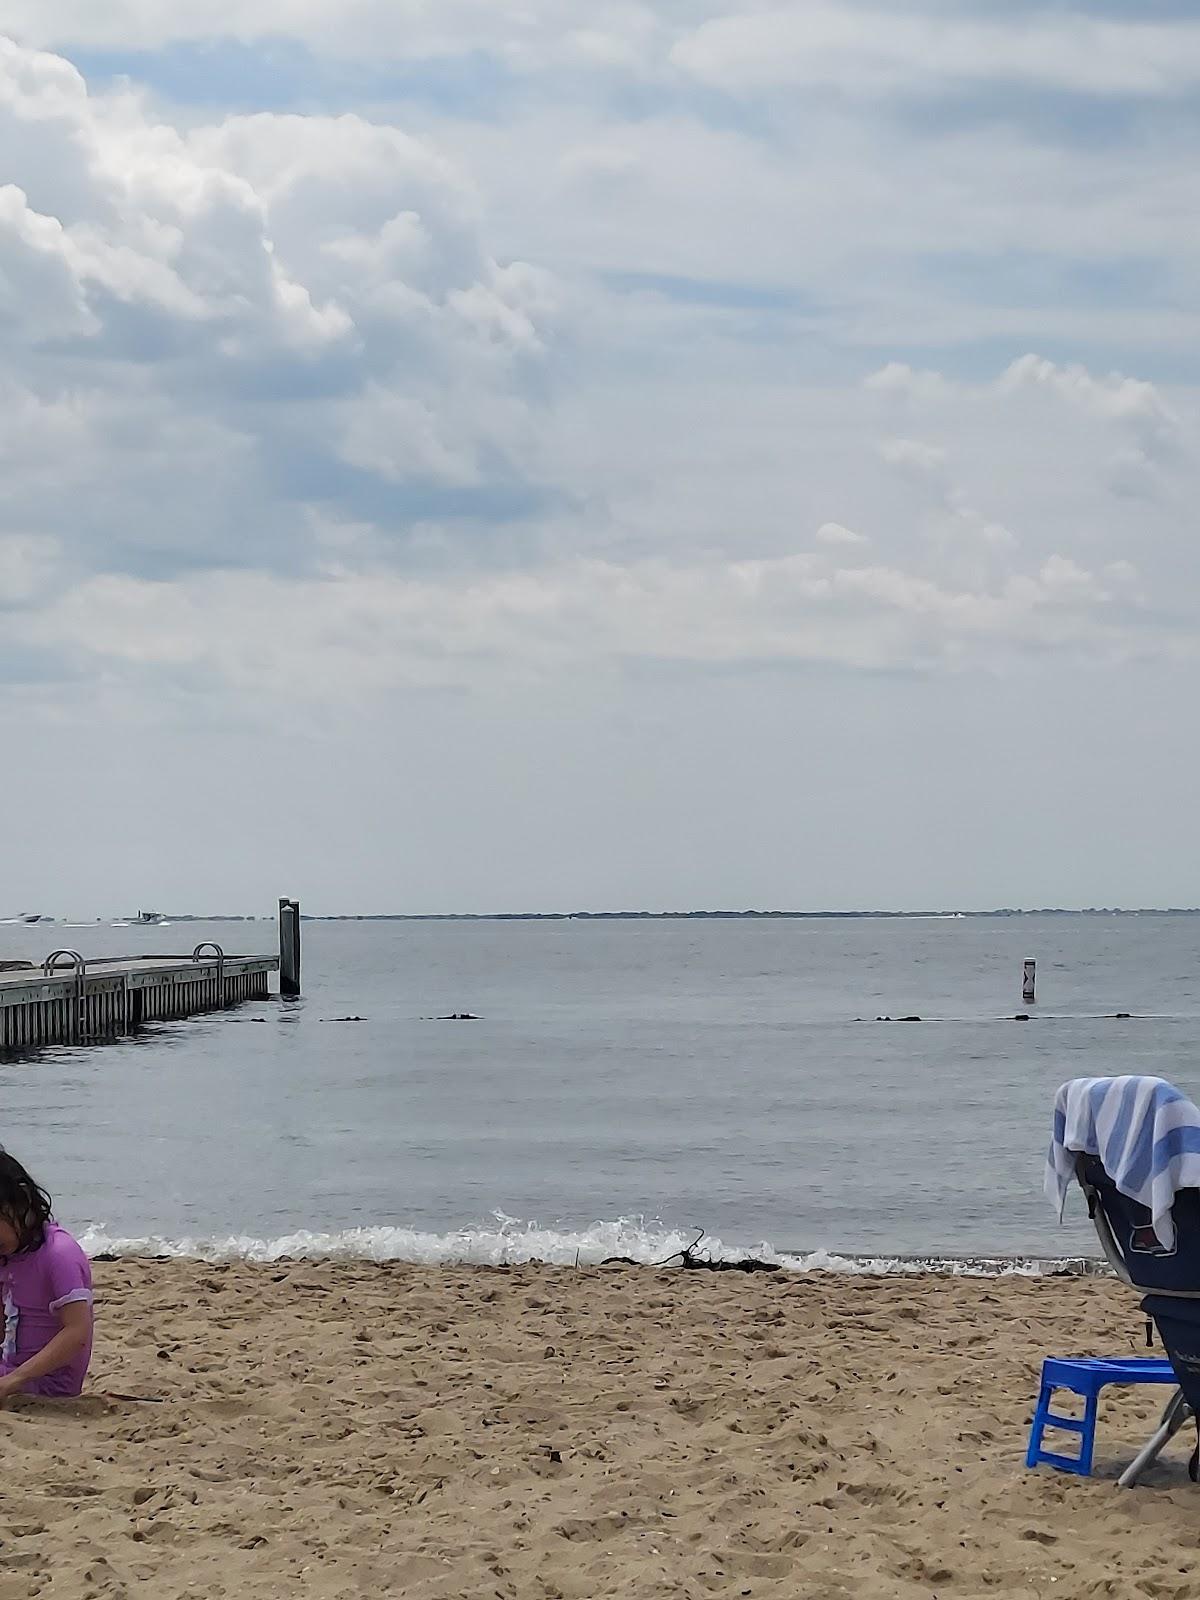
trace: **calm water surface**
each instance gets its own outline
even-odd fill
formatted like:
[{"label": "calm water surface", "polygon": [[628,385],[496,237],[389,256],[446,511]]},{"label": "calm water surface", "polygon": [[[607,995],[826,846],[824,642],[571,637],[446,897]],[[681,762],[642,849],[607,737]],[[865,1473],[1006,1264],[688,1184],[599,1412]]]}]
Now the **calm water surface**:
[{"label": "calm water surface", "polygon": [[[1060,1229],[1040,1192],[1053,1089],[1072,1074],[1160,1072],[1200,1099],[1200,917],[955,920],[305,924],[305,997],[147,1029],[135,1041],[1,1062],[5,1141],[52,1186],[63,1221],[124,1238],[200,1239],[373,1229],[376,1250],[421,1254],[431,1234],[496,1232],[495,1212],[565,1234],[621,1218],[704,1227],[729,1243],[855,1252],[1070,1253],[1095,1246],[1077,1205]],[[213,936],[230,951],[273,948],[274,924],[263,923],[148,929],[0,926],[0,955],[40,959],[57,943],[106,954],[176,951]],[[1040,1002],[1030,1023],[1016,1023],[1023,957],[1038,958]],[[448,1010],[479,1013],[475,1023],[429,1020]],[[911,1014],[920,1024],[876,1023],[876,1014]]]}]

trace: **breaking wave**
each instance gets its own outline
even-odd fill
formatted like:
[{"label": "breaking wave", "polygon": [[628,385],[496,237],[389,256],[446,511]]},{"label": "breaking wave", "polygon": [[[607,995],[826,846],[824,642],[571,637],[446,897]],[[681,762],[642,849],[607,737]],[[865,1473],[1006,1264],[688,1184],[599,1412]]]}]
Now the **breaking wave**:
[{"label": "breaking wave", "polygon": [[[611,1257],[624,1257],[645,1265],[666,1264],[696,1239],[696,1229],[678,1229],[638,1218],[594,1223],[580,1230],[547,1227],[497,1214],[490,1222],[441,1233],[400,1226],[379,1225],[328,1232],[304,1229],[270,1238],[244,1234],[170,1238],[153,1235],[126,1238],[96,1223],[79,1236],[84,1249],[93,1257],[147,1257],[271,1263],[287,1260],[363,1262],[403,1262],[432,1265],[514,1265],[534,1262],[562,1266],[594,1266]],[[1103,1267],[1092,1258],[878,1255],[845,1254],[821,1248],[808,1251],[777,1250],[772,1244],[732,1245],[706,1234],[695,1252],[706,1259],[732,1261],[750,1257],[774,1263],[791,1272],[870,1275],[945,1273],[970,1276],[1041,1275],[1052,1273],[1090,1273]]]}]

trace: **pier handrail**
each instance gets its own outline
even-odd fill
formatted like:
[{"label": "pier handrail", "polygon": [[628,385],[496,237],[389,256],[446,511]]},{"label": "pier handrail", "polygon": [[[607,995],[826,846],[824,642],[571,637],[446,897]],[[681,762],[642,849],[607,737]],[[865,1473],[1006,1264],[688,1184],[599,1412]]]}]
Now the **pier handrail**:
[{"label": "pier handrail", "polygon": [[43,963],[43,975],[50,978],[57,970],[59,957],[69,958],[72,963],[72,976],[74,980],[74,992],[72,997],[69,1042],[73,1044],[80,1042],[83,1033],[84,1007],[84,989],[86,974],[86,961],[79,952],[71,949],[59,949],[52,952]]},{"label": "pier handrail", "polygon": [[86,972],[86,961],[80,953],[74,950],[65,948],[53,951],[42,963],[43,976],[51,976],[58,968],[58,958],[67,957],[71,958],[73,965],[73,974],[78,978],[82,978]]},{"label": "pier handrail", "polygon": [[192,957],[193,962],[198,962],[202,957],[202,951],[209,950],[215,952],[217,959],[217,994],[219,1007],[224,1008],[226,1004],[224,974],[225,954],[222,946],[214,941],[206,941],[197,945],[193,950]]}]

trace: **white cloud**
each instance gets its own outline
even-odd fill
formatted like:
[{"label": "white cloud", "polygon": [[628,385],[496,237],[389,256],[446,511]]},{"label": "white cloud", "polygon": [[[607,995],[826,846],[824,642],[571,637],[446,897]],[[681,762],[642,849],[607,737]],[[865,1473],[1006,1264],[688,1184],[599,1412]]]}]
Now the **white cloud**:
[{"label": "white cloud", "polygon": [[1099,417],[1130,426],[1146,438],[1165,443],[1176,431],[1178,420],[1154,384],[1115,373],[1097,377],[1080,364],[1062,366],[1033,354],[1028,354],[1015,361],[1001,376],[997,384],[1002,391],[1012,392],[1027,388],[1049,388],[1064,399]]},{"label": "white cloud", "polygon": [[520,574],[478,575],[467,582],[417,581],[388,572],[319,580],[216,574],[162,585],[129,578],[92,578],[45,609],[21,629],[25,642],[66,651],[89,672],[195,669],[197,682],[257,696],[328,705],[399,687],[468,687],[552,677],[566,667],[643,658],[699,664],[818,663],[873,670],[990,660],[1014,648],[1063,646],[1102,656],[1130,648],[1137,631],[1099,577],[1069,558],[1053,554],[1034,572],[1015,571],[993,587],[972,591],[893,566],[843,567],[822,558],[801,554],[766,560],[699,563],[574,561]]},{"label": "white cloud", "polygon": [[260,0],[252,8],[227,0],[111,0],[102,7],[85,0],[8,0],[6,29],[28,46],[152,50],[174,42],[232,40],[248,43],[294,39],[327,56],[364,60],[420,60],[487,55],[514,73],[533,74],[576,69],[668,84],[674,72],[732,92],[751,93],[775,86],[830,88],[870,95],[933,81],[972,85],[998,80],[1097,94],[1170,95],[1200,83],[1200,32],[1189,19],[1104,18],[1054,11],[951,15],[910,3],[890,6],[845,0],[799,0],[772,6],[753,0],[704,0],[685,6],[674,1],[612,0],[601,15],[583,16],[570,0],[346,0],[334,9],[323,0]]},{"label": "white cloud", "polygon": [[249,42],[294,38],[344,58],[428,59],[487,51],[517,70],[529,71],[577,59],[607,69],[639,66],[653,49],[660,25],[653,5],[611,0],[601,18],[583,19],[573,0],[435,0],[346,0],[334,9],[323,0],[260,0],[250,9],[234,0],[114,0],[100,8],[85,0],[11,0],[5,11],[5,27],[24,43],[54,47],[68,44],[150,50],[175,41],[223,39]]},{"label": "white cloud", "polygon": [[46,594],[57,572],[59,552],[56,540],[52,537],[29,534],[0,534],[0,610],[12,606],[23,605]]},{"label": "white cloud", "polygon": [[[526,413],[556,316],[550,275],[521,261],[498,262],[485,243],[480,204],[468,180],[425,142],[357,117],[236,116],[183,132],[161,121],[131,92],[94,97],[67,62],[5,43],[0,48],[0,142],[9,183],[0,189],[0,347],[6,362],[8,437],[6,511],[22,527],[47,515],[73,563],[102,570],[140,547],[161,568],[230,563],[303,565],[305,520],[288,502],[363,497],[380,526],[402,536],[413,516],[403,499],[389,516],[386,486],[400,485],[429,509],[444,490],[512,496],[526,484],[531,437]],[[182,503],[167,523],[159,513],[170,484]],[[44,463],[63,441],[71,433],[48,485]]]},{"label": "white cloud", "polygon": [[[1150,383],[1029,355],[973,382],[891,359],[860,381],[798,386],[787,341],[739,341],[739,326],[782,314],[812,330],[817,315],[738,284],[669,276],[686,258],[635,256],[654,294],[623,294],[569,282],[490,243],[488,214],[509,214],[428,139],[358,116],[239,115],[182,128],[166,122],[132,91],[90,98],[79,75],[57,58],[11,47],[0,58],[12,185],[0,193],[0,342],[8,359],[0,456],[8,474],[0,559],[13,640],[94,673],[148,681],[194,671],[199,682],[338,701],[404,684],[460,688],[643,657],[712,664],[770,660],[892,670],[998,660],[1059,644],[1100,657],[1154,645],[1144,601],[1163,591],[1159,563],[1128,559],[1135,495],[1190,481],[1185,410]],[[665,187],[681,194],[690,170],[761,209],[785,174],[767,171],[752,139],[674,124],[545,146],[543,172],[570,228],[594,224],[608,248],[625,247],[624,218],[672,242],[679,213],[655,211]],[[795,550],[796,527],[816,528],[813,552]]]},{"label": "white cloud", "polygon": [[641,166],[640,158],[634,150],[613,144],[587,144],[567,149],[559,159],[558,167],[564,186],[580,188],[592,194],[612,196],[636,182]]},{"label": "white cloud", "polygon": [[884,394],[894,394],[918,401],[936,400],[951,392],[952,386],[942,374],[931,370],[915,370],[903,362],[889,362],[882,368],[868,375],[864,380],[864,387],[868,390]]},{"label": "white cloud", "polygon": [[1167,23],[1111,21],[1020,10],[1007,17],[924,15],[918,11],[814,2],[765,9],[745,5],[705,22],[675,45],[671,57],[678,67],[704,82],[742,93],[774,87],[838,88],[865,94],[907,88],[933,78],[971,84],[1008,79],[1041,86],[1100,94],[1167,95],[1200,83],[1200,31],[1190,22]]},{"label": "white cloud", "polygon": [[822,525],[817,529],[816,536],[817,540],[827,545],[862,546],[869,542],[866,536],[837,523],[831,522]]},{"label": "white cloud", "polygon": [[1112,494],[1132,499],[1152,500],[1164,491],[1163,471],[1186,447],[1178,416],[1154,384],[1115,372],[1099,377],[1080,364],[1060,365],[1030,353],[1013,363],[998,379],[999,391],[1019,397],[1052,395],[1055,400],[1107,426],[1117,441],[1112,448],[1107,465],[1107,482]]},{"label": "white cloud", "polygon": [[895,438],[882,441],[880,447],[880,453],[884,461],[907,475],[927,478],[940,476],[946,461],[946,452],[943,448],[923,442],[904,438]]},{"label": "white cloud", "polygon": [[36,214],[23,191],[12,184],[0,188],[0,325],[13,342],[31,343],[96,333],[100,324],[89,308],[80,281],[80,255],[56,218]]}]

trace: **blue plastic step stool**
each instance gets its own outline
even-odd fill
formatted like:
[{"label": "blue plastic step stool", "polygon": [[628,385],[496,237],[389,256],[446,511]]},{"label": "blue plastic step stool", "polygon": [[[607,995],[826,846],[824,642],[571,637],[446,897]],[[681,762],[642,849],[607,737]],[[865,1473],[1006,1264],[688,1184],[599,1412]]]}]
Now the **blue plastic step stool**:
[{"label": "blue plastic step stool", "polygon": [[[1026,1460],[1027,1468],[1046,1463],[1062,1470],[1086,1476],[1091,1473],[1099,1393],[1108,1384],[1152,1383],[1178,1385],[1178,1379],[1168,1359],[1146,1357],[1108,1360],[1099,1358],[1047,1359],[1043,1362],[1039,1395],[1031,1430]],[[1082,1437],[1078,1457],[1067,1456],[1043,1447],[1043,1435],[1047,1426],[1075,1433]],[[1053,1392],[1060,1388],[1068,1389],[1085,1398],[1085,1417],[1078,1419],[1055,1415],[1050,1409]]]}]

